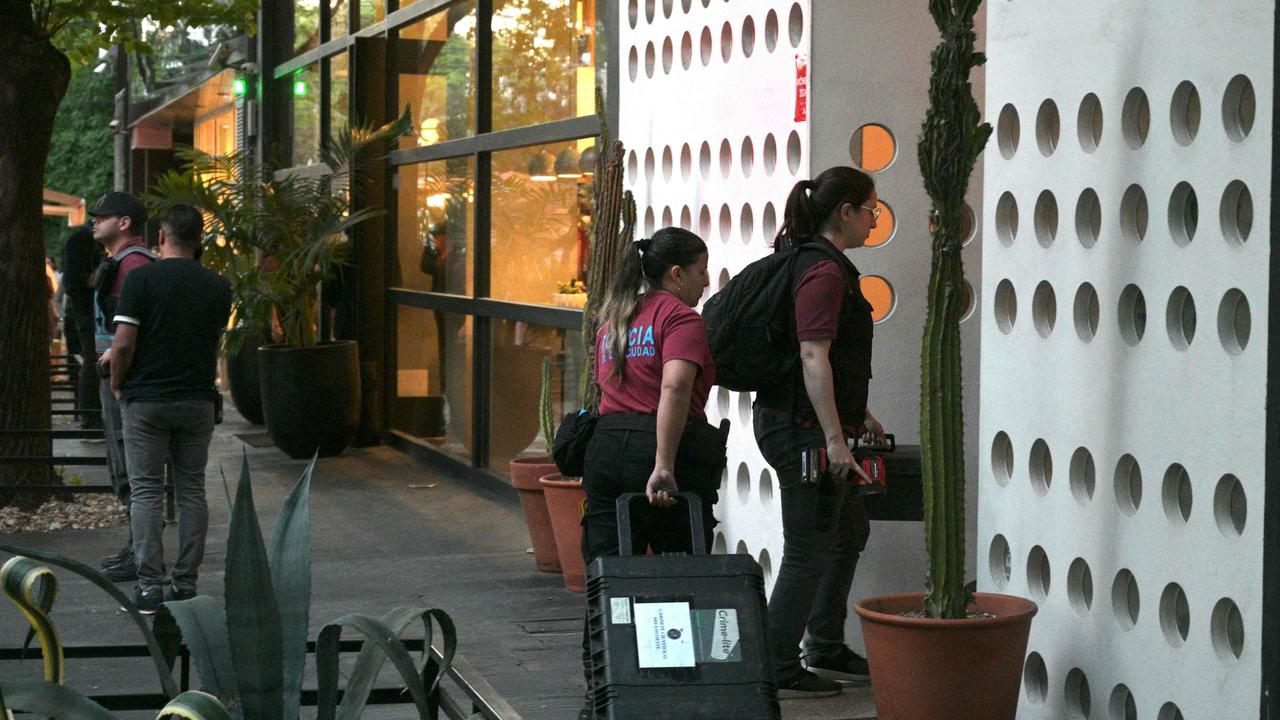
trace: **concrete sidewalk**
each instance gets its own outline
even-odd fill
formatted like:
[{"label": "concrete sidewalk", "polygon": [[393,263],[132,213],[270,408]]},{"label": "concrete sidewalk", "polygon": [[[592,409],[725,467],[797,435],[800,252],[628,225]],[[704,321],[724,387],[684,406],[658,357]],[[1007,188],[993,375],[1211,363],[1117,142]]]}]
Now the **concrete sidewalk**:
[{"label": "concrete sidewalk", "polygon": [[[319,461],[312,485],[313,565],[312,637],[324,623],[351,611],[378,614],[403,604],[443,608],[456,620],[460,652],[527,720],[572,720],[581,706],[583,687],[580,659],[583,596],[565,591],[560,576],[536,573],[524,520],[514,491],[439,474],[397,450],[380,447],[350,450],[344,456]],[[229,411],[227,422],[217,428],[211,450],[208,483],[210,530],[199,591],[221,600],[228,519],[222,472],[234,494],[242,453],[249,458],[256,503],[265,533],[306,462],[290,460],[274,448],[253,448],[235,436],[263,433]],[[138,643],[135,629],[98,589],[68,573],[59,573],[60,591],[54,617],[66,643]],[[114,690],[154,691],[157,684],[146,661],[70,661],[67,685],[86,693]],[[96,566],[98,556],[118,550],[125,536],[123,528],[9,535],[4,541],[59,552]],[[783,702],[784,717],[840,720],[875,716],[869,688],[860,688],[831,699]],[[0,613],[0,645],[15,646],[21,643],[26,624],[14,607]],[[377,709],[369,717],[411,717],[411,708]],[[176,528],[172,526],[164,534],[170,559],[176,550]],[[38,674],[39,663],[25,663],[21,674]],[[97,481],[100,467],[85,470],[87,481]]]}]

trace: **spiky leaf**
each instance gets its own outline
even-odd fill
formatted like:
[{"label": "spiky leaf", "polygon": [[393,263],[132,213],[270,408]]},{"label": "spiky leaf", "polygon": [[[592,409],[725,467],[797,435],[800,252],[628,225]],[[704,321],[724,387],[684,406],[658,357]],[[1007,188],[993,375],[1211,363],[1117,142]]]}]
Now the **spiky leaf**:
[{"label": "spiky leaf", "polygon": [[195,663],[201,686],[206,691],[222,698],[237,698],[239,694],[228,634],[226,615],[220,606],[209,596],[198,596],[187,600],[166,602],[165,608],[180,628],[183,639]]},{"label": "spiky leaf", "polygon": [[311,531],[309,509],[309,489],[316,462],[314,456],[286,500],[276,519],[268,549],[268,560],[279,609],[282,637],[284,718],[295,718],[298,713],[303,672],[307,653],[306,649],[311,593]]}]

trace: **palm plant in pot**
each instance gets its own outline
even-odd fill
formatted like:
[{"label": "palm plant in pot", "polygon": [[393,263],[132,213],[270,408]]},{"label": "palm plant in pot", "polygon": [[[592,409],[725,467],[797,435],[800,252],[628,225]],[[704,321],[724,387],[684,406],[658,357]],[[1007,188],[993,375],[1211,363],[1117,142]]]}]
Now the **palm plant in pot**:
[{"label": "palm plant in pot", "polygon": [[188,203],[198,206],[214,219],[210,227],[218,233],[212,245],[227,248],[235,278],[234,311],[239,322],[229,335],[228,350],[237,350],[256,333],[278,341],[258,348],[263,414],[274,444],[293,458],[306,458],[318,451],[321,457],[339,454],[350,444],[359,421],[360,401],[358,351],[355,341],[320,342],[317,336],[321,283],[332,279],[350,256],[348,230],[382,213],[375,207],[353,208],[352,198],[373,180],[375,152],[407,132],[412,124],[407,113],[384,126],[354,125],[334,133],[320,153],[320,160],[329,172],[319,175],[288,173],[273,176],[264,165],[253,163],[240,154],[219,158],[188,150],[185,172],[165,174],[156,185],[152,196],[159,204]]},{"label": "palm plant in pot", "polygon": [[926,538],[929,557],[928,592],[868,598],[855,607],[862,624],[880,720],[930,720],[938,718],[985,720],[1014,720],[1023,659],[1036,606],[1024,598],[968,591],[965,582],[965,474],[959,325],[964,284],[961,256],[964,200],[972,170],[990,135],[992,126],[982,122],[968,79],[972,68],[986,61],[974,48],[973,18],[982,0],[930,0],[929,7],[942,38],[931,59],[930,103],[919,142],[919,160],[925,186],[933,204],[932,263],[925,330],[922,347],[921,436]]}]

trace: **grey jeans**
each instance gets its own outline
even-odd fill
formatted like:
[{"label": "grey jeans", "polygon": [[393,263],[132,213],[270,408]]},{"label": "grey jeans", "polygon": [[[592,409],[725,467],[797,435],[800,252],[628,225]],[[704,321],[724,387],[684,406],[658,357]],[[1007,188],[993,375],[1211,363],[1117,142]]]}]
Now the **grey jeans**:
[{"label": "grey jeans", "polygon": [[776,471],[781,489],[784,552],[768,605],[769,644],[776,678],[780,681],[792,678],[801,671],[798,649],[803,636],[806,654],[832,654],[844,648],[844,627],[847,616],[848,600],[857,563],[870,533],[869,520],[861,499],[852,493],[850,483],[829,481],[816,484],[800,483],[800,455],[806,447],[826,447],[821,429],[797,427],[789,415],[756,406],[753,418],[755,436],[762,455]]},{"label": "grey jeans", "polygon": [[[109,380],[104,379],[98,386],[108,471],[113,490],[119,499],[128,506],[130,489],[123,434],[122,412],[119,402],[111,390]],[[91,365],[83,371],[96,374],[98,370],[96,366]]]},{"label": "grey jeans", "polygon": [[175,589],[194,591],[204,552],[208,521],[208,512],[205,494],[205,472],[214,424],[214,402],[201,400],[131,401],[123,405],[125,443],[132,493],[131,525],[140,588],[160,587],[163,582],[163,507],[166,458],[172,469],[178,515],[179,551],[171,575]]}]

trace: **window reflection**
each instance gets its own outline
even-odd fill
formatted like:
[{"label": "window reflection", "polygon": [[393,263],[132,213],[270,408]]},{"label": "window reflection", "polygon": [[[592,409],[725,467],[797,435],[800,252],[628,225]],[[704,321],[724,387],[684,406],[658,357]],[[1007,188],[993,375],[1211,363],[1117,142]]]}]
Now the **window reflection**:
[{"label": "window reflection", "polygon": [[317,47],[319,43],[320,0],[293,0],[293,56],[297,55]]},{"label": "window reflection", "polygon": [[[591,178],[582,171],[591,169],[590,157],[594,155],[594,140],[585,139],[498,152],[492,155],[491,250],[491,295],[496,298],[525,303],[582,307],[587,299],[581,290],[588,250],[591,209]],[[589,156],[585,168],[581,155],[584,151]]]},{"label": "window reflection", "polygon": [[474,218],[474,159],[468,156],[402,167],[399,171],[397,249],[389,280],[390,286],[416,290],[470,294],[472,271],[472,233]]},{"label": "window reflection", "polygon": [[394,53],[398,76],[399,107],[410,106],[415,126],[415,132],[401,139],[401,147],[408,148],[473,135],[475,131],[474,109],[475,101],[475,46],[476,16],[475,1],[471,0],[452,6],[447,10],[406,26],[398,31]]},{"label": "window reflection", "polygon": [[493,320],[492,324],[493,370],[491,376],[493,404],[489,410],[490,453],[488,466],[495,472],[506,474],[511,459],[519,457],[547,456],[550,450],[540,432],[539,419],[543,360],[551,359],[551,385],[552,414],[557,422],[566,413],[579,407],[578,379],[582,366],[581,333],[515,321]]},{"label": "window reflection", "polygon": [[360,10],[360,27],[363,28],[384,20],[386,15],[386,0],[360,0],[359,4]]},{"label": "window reflection", "polygon": [[471,451],[472,317],[459,314],[400,306],[396,308],[397,338],[397,374],[392,419],[393,429],[424,440],[453,456],[469,461]]},{"label": "window reflection", "polygon": [[350,34],[350,7],[349,0],[330,0],[330,10],[329,39],[335,39]]},{"label": "window reflection", "polygon": [[492,20],[493,36],[493,125],[498,130],[593,114],[595,110],[596,67],[595,0],[495,0]]},{"label": "window reflection", "polygon": [[319,63],[314,63],[296,72],[291,78],[288,90],[291,94],[292,128],[292,166],[313,164],[317,161],[320,142],[320,70]]},{"label": "window reflection", "polygon": [[345,52],[328,59],[330,79],[329,86],[329,103],[330,133],[338,133],[347,127],[349,121],[350,103],[350,90],[349,53]]}]

